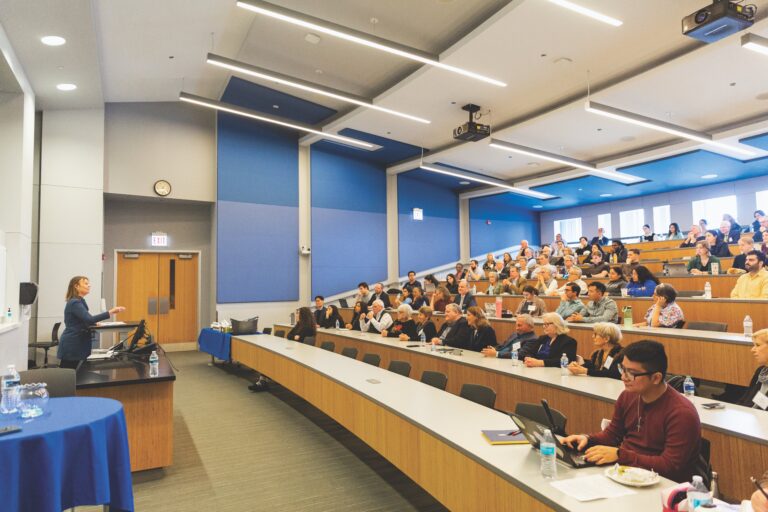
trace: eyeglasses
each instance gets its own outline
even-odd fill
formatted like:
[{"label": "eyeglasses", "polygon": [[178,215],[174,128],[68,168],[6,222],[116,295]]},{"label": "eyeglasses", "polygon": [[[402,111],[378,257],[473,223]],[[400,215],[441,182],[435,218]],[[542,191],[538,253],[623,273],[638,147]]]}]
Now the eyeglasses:
[{"label": "eyeglasses", "polygon": [[630,370],[624,368],[620,363],[617,367],[618,371],[623,379],[626,375],[626,380],[630,382],[635,380],[638,377],[652,375],[657,372],[634,372]]},{"label": "eyeglasses", "polygon": [[552,323],[548,323],[546,322],[542,324],[544,328],[545,327],[551,326],[554,324]]},{"label": "eyeglasses", "polygon": [[768,500],[768,493],[764,490],[763,485],[768,483],[768,473],[764,473],[762,477],[758,480],[753,477],[749,477],[751,481],[755,486],[763,495]]}]

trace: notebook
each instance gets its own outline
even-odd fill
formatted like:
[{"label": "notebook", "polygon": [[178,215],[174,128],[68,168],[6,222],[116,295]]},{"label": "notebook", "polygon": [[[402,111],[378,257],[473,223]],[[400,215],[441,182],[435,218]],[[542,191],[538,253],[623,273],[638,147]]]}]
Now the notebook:
[{"label": "notebook", "polygon": [[522,432],[521,430],[515,430],[505,429],[503,430],[481,430],[482,434],[488,442],[492,445],[526,444],[528,444],[528,440]]}]

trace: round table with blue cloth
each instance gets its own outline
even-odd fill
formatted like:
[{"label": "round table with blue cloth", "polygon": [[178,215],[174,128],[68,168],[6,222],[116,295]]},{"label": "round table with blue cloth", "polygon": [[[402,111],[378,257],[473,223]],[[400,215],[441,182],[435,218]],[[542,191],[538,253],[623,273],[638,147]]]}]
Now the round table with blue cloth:
[{"label": "round table with blue cloth", "polygon": [[72,397],[50,399],[45,415],[31,420],[11,419],[0,416],[0,426],[19,425],[22,431],[0,437],[0,510],[11,511],[59,512],[76,506],[109,504],[110,510],[134,511],[129,450],[124,412],[121,402],[104,398]]}]

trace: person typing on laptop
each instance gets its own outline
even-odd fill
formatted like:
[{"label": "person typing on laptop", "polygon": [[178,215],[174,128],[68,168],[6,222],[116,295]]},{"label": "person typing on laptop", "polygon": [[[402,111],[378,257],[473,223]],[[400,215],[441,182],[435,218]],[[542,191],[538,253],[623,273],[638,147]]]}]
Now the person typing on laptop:
[{"label": "person typing on laptop", "polygon": [[696,470],[699,459],[701,436],[701,426],[697,411],[689,400],[666,384],[667,358],[662,344],[652,340],[642,340],[628,346],[621,352],[622,361],[619,369],[625,388],[615,404],[614,413],[610,423],[603,431],[588,435],[578,434],[565,437],[562,442],[581,451],[586,449],[585,460],[598,464],[618,464],[653,470],[662,476],[678,482],[690,481]]}]

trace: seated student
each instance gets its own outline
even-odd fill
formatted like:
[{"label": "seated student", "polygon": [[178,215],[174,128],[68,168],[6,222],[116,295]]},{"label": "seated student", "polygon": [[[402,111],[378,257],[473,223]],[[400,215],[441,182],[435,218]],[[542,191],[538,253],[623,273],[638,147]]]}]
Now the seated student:
[{"label": "seated student", "polygon": [[457,263],[455,266],[455,277],[457,281],[465,280],[467,276],[467,272],[462,263]]},{"label": "seated student", "polygon": [[476,306],[477,304],[475,299],[470,292],[468,284],[466,280],[460,280],[458,288],[458,292],[455,297],[454,301],[462,310],[464,313],[470,306]]},{"label": "seated student", "polygon": [[579,239],[579,246],[575,250],[575,254],[578,256],[588,256],[591,252],[591,248],[587,238],[582,235]]},{"label": "seated student", "polygon": [[516,258],[520,257],[521,255],[525,255],[526,251],[530,248],[527,240],[521,240],[520,244],[520,248]]},{"label": "seated student", "polygon": [[605,236],[603,228],[599,227],[597,231],[597,236],[593,237],[593,238],[590,242],[591,245],[596,245],[601,246],[609,244],[609,239]]},{"label": "seated student", "polygon": [[621,296],[622,294],[621,290],[627,286],[627,281],[625,278],[622,267],[614,266],[610,268],[608,276],[609,281],[606,283],[607,294],[610,296]]},{"label": "seated student", "polygon": [[426,298],[423,296],[423,292],[421,288],[414,286],[411,290],[412,299],[411,306],[415,311],[427,304]]},{"label": "seated student", "polygon": [[747,237],[739,238],[738,245],[741,254],[735,255],[731,268],[727,273],[731,274],[738,273],[735,269],[746,271],[745,262],[747,254],[755,249],[753,239]]},{"label": "seated student", "polygon": [[408,340],[414,341],[418,339],[417,333],[416,324],[412,318],[413,314],[413,311],[410,305],[404,304],[397,308],[397,318],[389,328],[381,330],[382,337],[399,337],[402,335],[408,336]]},{"label": "seated student", "polygon": [[374,286],[374,290],[370,297],[368,301],[368,306],[371,306],[375,300],[381,300],[384,304],[385,308],[389,308],[391,305],[389,296],[384,290],[382,283],[376,283]]},{"label": "seated student", "polygon": [[723,239],[726,244],[732,244],[737,243],[741,236],[741,227],[732,216],[728,214],[724,214],[723,219],[721,223],[718,237]]},{"label": "seated student", "polygon": [[571,315],[566,320],[570,322],[583,322],[587,323],[608,322],[616,323],[618,320],[618,309],[614,300],[606,296],[605,297],[606,287],[602,282],[591,282],[588,286],[588,296],[591,300],[587,303],[585,312]]},{"label": "seated student", "polygon": [[585,375],[621,379],[618,369],[620,360],[618,356],[623,348],[620,343],[622,335],[618,325],[605,322],[594,323],[592,337],[594,345],[598,348],[591,355],[588,361],[583,360],[579,355],[578,359],[582,362],[574,361],[569,364],[568,369],[572,375]]},{"label": "seated student", "polygon": [[607,262],[608,260],[607,256],[603,250],[601,245],[596,244],[592,244],[591,249],[590,260],[591,262],[591,256],[595,254],[595,253],[599,253],[602,262]]},{"label": "seated student", "polygon": [[716,263],[720,266],[720,259],[710,254],[710,244],[706,241],[700,241],[696,243],[696,255],[689,260],[687,265],[687,269],[690,274],[697,275],[707,274],[711,273],[711,267],[712,263]]},{"label": "seated student", "polygon": [[515,318],[516,331],[506,340],[501,344],[495,347],[490,346],[486,347],[481,350],[483,356],[500,358],[511,359],[512,352],[515,348],[519,352],[526,344],[534,342],[537,337],[534,331],[534,322],[533,317],[527,314],[520,314]]},{"label": "seated student", "polygon": [[640,242],[649,242],[654,241],[655,234],[652,231],[649,225],[647,224],[642,225],[643,234],[640,239]]},{"label": "seated student", "polygon": [[750,382],[748,389],[737,403],[746,407],[752,407],[757,409],[768,410],[768,329],[762,329],[752,334],[753,346],[751,350],[756,362],[758,366]]},{"label": "seated student", "polygon": [[534,267],[529,270],[529,279],[537,279],[539,273],[542,268],[551,268],[548,257],[544,254],[540,254],[536,259],[536,263]]},{"label": "seated student", "polygon": [[755,228],[755,233],[753,236],[753,240],[756,242],[763,242],[768,241],[768,224],[768,216],[763,215],[759,219],[759,227]]},{"label": "seated student", "polygon": [[[410,293],[414,287],[422,288],[422,284],[416,279],[415,275],[416,277],[415,271],[412,270],[407,273],[408,281],[404,285],[404,287],[409,289]],[[434,275],[433,278],[434,280]]]},{"label": "seated student", "polygon": [[453,302],[453,294],[444,286],[440,286],[437,290],[432,296],[430,300],[430,306],[434,312],[438,312],[443,313],[447,304]]},{"label": "seated student", "polygon": [[701,436],[701,427],[698,413],[692,403],[680,393],[666,384],[667,358],[662,344],[654,341],[644,340],[629,344],[621,353],[622,362],[619,368],[625,389],[616,401],[611,422],[603,431],[587,435],[576,434],[567,437],[562,441],[568,445],[586,451],[585,456],[587,460],[601,465],[617,463],[623,465],[653,470],[662,476],[677,482],[688,482],[698,470]]},{"label": "seated student", "polygon": [[366,303],[359,301],[355,303],[353,311],[353,317],[350,323],[345,324],[346,329],[357,330],[361,330],[361,318],[365,318],[368,313],[368,307]]},{"label": "seated student", "polygon": [[497,261],[495,267],[492,271],[496,273],[498,278],[501,280],[505,279],[509,277],[509,268],[504,266],[503,261]]},{"label": "seated student", "polygon": [[315,307],[315,311],[313,312],[313,316],[316,324],[319,325],[321,324],[323,320],[325,315],[324,298],[321,294],[314,297]]},{"label": "seated student", "polygon": [[509,252],[505,252],[502,256],[502,260],[501,260],[505,268],[510,267],[508,266],[514,265],[515,260],[514,260]]},{"label": "seated student", "polygon": [[490,271],[488,274],[489,286],[485,294],[492,295],[501,295],[504,291],[504,285],[500,282],[499,282],[497,273],[494,271]]},{"label": "seated student", "polygon": [[364,317],[360,316],[360,331],[365,332],[380,333],[381,331],[389,328],[394,323],[390,315],[384,311],[383,301],[377,300],[372,303],[372,310]]},{"label": "seated student", "polygon": [[319,327],[328,328],[335,328],[344,327],[345,323],[339,312],[338,307],[334,305],[330,305],[325,308],[325,313],[321,321],[318,325]]},{"label": "seated student", "polygon": [[489,346],[494,346],[497,344],[495,331],[488,321],[482,309],[476,306],[473,306],[467,309],[467,321],[471,329],[471,335],[468,349],[472,351],[479,352],[483,349]]},{"label": "seated student", "polygon": [[567,318],[576,313],[583,313],[585,310],[585,305],[578,299],[581,289],[579,285],[571,282],[564,285],[565,290],[562,296],[561,301],[556,311],[562,318]]},{"label": "seated student", "polygon": [[680,231],[679,223],[674,222],[669,225],[668,232],[665,238],[667,240],[671,240],[684,239],[683,235]]},{"label": "seated student", "polygon": [[431,293],[435,292],[440,285],[439,280],[432,274],[428,274],[424,279],[424,285],[423,290],[425,295]]},{"label": "seated student", "polygon": [[482,270],[488,272],[486,271],[491,271],[495,270],[496,266],[496,261],[494,256],[493,253],[488,253],[486,257],[486,259],[482,267]]},{"label": "seated student", "polygon": [[570,331],[564,321],[557,313],[545,313],[542,317],[544,334],[537,339],[535,343],[527,345],[531,348],[518,356],[523,359],[525,367],[560,367],[562,355],[565,354],[569,361],[576,360],[577,341],[566,334]]},{"label": "seated student", "polygon": [[627,250],[621,240],[614,240],[611,242],[612,252],[610,256],[610,261],[615,264],[620,263],[625,263],[627,260]]},{"label": "seated student", "polygon": [[557,266],[563,265],[563,259],[566,254],[567,247],[561,239],[554,244],[554,249],[550,257],[550,264]]},{"label": "seated student", "polygon": [[702,237],[708,230],[708,224],[706,220],[707,219],[700,219],[698,224],[700,233]]},{"label": "seated student", "polygon": [[705,234],[705,240],[709,243],[710,247],[710,251],[713,256],[720,257],[730,257],[731,255],[730,250],[726,241],[719,237],[717,232],[713,231],[707,231]]},{"label": "seated student", "polygon": [[467,268],[466,278],[468,282],[483,280],[485,276],[480,267],[479,266],[478,261],[474,259],[470,261],[470,265],[468,269]]},{"label": "seated student", "polygon": [[436,337],[432,338],[431,343],[434,345],[445,345],[460,348],[468,348],[471,336],[471,331],[468,322],[462,315],[461,310],[457,304],[451,303],[446,305],[445,316],[445,321],[438,332]]},{"label": "seated student", "polygon": [[406,304],[410,305],[413,300],[409,291],[408,288],[403,287],[397,297],[393,299],[391,307],[395,309],[401,305]]},{"label": "seated student", "polygon": [[358,288],[359,292],[356,295],[354,299],[356,302],[359,301],[365,302],[368,305],[371,297],[371,293],[369,289],[369,286],[367,282],[361,282],[358,284]]},{"label": "seated student", "polygon": [[583,281],[581,268],[577,267],[573,267],[570,272],[566,279],[566,283],[564,285],[557,289],[557,295],[562,295],[565,291],[566,286],[571,283],[578,285],[580,290],[580,294],[586,295],[587,289],[587,284]]},{"label": "seated student", "polygon": [[622,270],[627,279],[630,279],[632,275],[632,270],[640,264],[640,250],[635,248],[627,250],[627,257],[626,261],[624,265],[622,265]]},{"label": "seated student", "polygon": [[521,295],[524,287],[527,286],[527,281],[521,275],[520,271],[516,266],[510,267],[509,277],[502,281],[504,288],[504,293],[516,295]]},{"label": "seated student", "polygon": [[602,278],[607,276],[610,269],[610,265],[603,260],[603,256],[601,252],[593,252],[590,257],[591,261],[591,265],[585,269],[585,273],[587,277]]},{"label": "seated student", "polygon": [[697,242],[704,240],[704,236],[701,234],[699,225],[695,224],[691,226],[691,227],[687,235],[679,247],[683,248],[690,247],[695,247]]},{"label": "seated student", "polygon": [[515,315],[526,313],[534,317],[542,316],[547,310],[544,301],[538,297],[538,291],[533,286],[527,285],[522,290],[523,299],[516,310]]},{"label": "seated student", "polygon": [[730,295],[731,298],[740,299],[768,299],[768,270],[764,269],[765,256],[759,251],[754,250],[746,255],[745,267],[747,272],[739,277]]},{"label": "seated student", "polygon": [[416,326],[416,337],[413,339],[408,338],[406,334],[400,334],[399,339],[402,341],[415,341],[420,340],[423,334],[425,340],[431,340],[437,336],[437,331],[433,321],[431,319],[433,311],[429,306],[423,306],[418,311]]},{"label": "seated student", "polygon": [[540,295],[550,296],[554,296],[558,295],[558,284],[556,279],[552,275],[551,267],[549,265],[540,268],[537,277],[536,283],[535,285]]},{"label": "seated student", "polygon": [[676,302],[677,293],[673,286],[666,283],[662,283],[655,287],[653,296],[654,304],[647,311],[645,315],[645,321],[634,324],[637,327],[656,327],[675,328],[680,327],[684,321],[684,315],[682,310]]},{"label": "seated student", "polygon": [[642,265],[639,265],[632,270],[632,277],[627,286],[628,294],[629,296],[638,297],[648,297],[652,296],[655,288],[660,282],[648,269],[648,268]]},{"label": "seated student", "polygon": [[562,265],[559,269],[559,272],[562,278],[567,278],[572,268],[579,268],[577,264],[576,257],[572,255],[564,255]]},{"label": "seated student", "polygon": [[760,228],[760,219],[765,216],[765,214],[763,210],[755,210],[753,214],[753,218],[754,220],[751,226],[751,231],[755,233],[759,232]]},{"label": "seated student", "polygon": [[458,293],[458,283],[455,278],[454,274],[450,273],[446,275],[446,283],[445,287],[446,287],[452,295]]},{"label": "seated student", "polygon": [[315,336],[317,326],[315,322],[314,316],[308,307],[300,307],[297,322],[286,336],[286,339],[298,341],[303,343],[305,338]]}]

